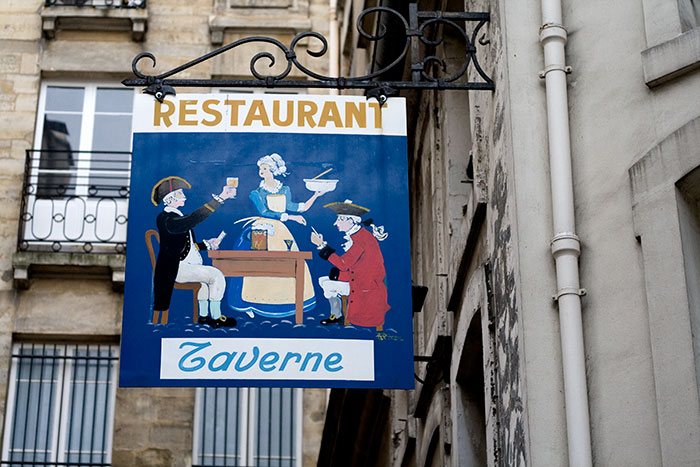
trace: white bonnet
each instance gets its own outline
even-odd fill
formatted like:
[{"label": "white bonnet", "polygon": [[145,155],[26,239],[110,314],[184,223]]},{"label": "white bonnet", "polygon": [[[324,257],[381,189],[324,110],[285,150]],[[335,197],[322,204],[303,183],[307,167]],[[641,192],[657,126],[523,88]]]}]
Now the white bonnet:
[{"label": "white bonnet", "polygon": [[279,154],[274,153],[272,154],[263,156],[256,162],[259,168],[263,163],[269,166],[273,175],[281,175],[286,176],[287,174],[286,163]]}]

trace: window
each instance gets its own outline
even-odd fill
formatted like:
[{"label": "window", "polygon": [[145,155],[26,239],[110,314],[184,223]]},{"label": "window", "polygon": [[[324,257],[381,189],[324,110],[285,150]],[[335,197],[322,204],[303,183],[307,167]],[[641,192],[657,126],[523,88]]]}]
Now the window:
[{"label": "window", "polygon": [[680,233],[687,292],[690,317],[691,334],[693,343],[696,382],[700,390],[700,167],[696,167],[693,171],[686,175],[677,183],[678,191],[677,198]]},{"label": "window", "polygon": [[9,382],[1,466],[6,467],[75,465],[90,466],[109,466],[111,461],[111,447],[118,353],[116,346],[106,344],[98,345],[20,343],[13,346],[12,359]]},{"label": "window", "polygon": [[634,231],[640,246],[649,331],[661,449],[664,454],[664,465],[681,465],[700,458],[700,448],[696,433],[700,432],[700,411],[686,408],[700,404],[698,395],[700,364],[700,340],[697,333],[700,327],[700,294],[698,285],[700,253],[700,223],[697,203],[700,198],[700,117],[696,117],[663,139],[636,162],[629,170],[632,192],[632,210]]},{"label": "window", "polygon": [[37,125],[36,149],[40,150],[40,161],[37,173],[37,196],[113,194],[128,185],[128,163],[130,159],[131,139],[131,124],[134,90],[116,86],[53,84],[44,84],[40,101],[39,118]]},{"label": "window", "polygon": [[463,345],[455,379],[455,408],[457,415],[454,421],[454,441],[457,449],[452,454],[458,456],[458,465],[487,465],[486,419],[483,362],[483,348],[481,311],[477,310],[473,316],[469,325]]},{"label": "window", "polygon": [[91,249],[92,244],[124,244],[126,237],[126,223],[130,162],[132,109],[135,91],[115,84],[44,82],[41,89],[35,139],[35,149],[28,152],[22,218],[25,222],[22,237],[25,246],[44,243],[58,252],[65,244],[78,243]]},{"label": "window", "polygon": [[696,28],[700,25],[700,0],[679,0],[679,10],[682,29],[685,31]]},{"label": "window", "polygon": [[193,467],[226,466],[243,466],[298,467],[302,466],[301,451],[301,441],[302,421],[301,417],[302,393],[301,389],[273,388],[199,388],[196,393],[195,412],[195,429],[193,439]]},{"label": "window", "polygon": [[642,0],[644,15],[644,26],[646,38],[647,49],[642,51],[642,61],[645,83],[650,87],[658,86],[694,70],[700,61],[697,44],[700,40],[700,0]]}]

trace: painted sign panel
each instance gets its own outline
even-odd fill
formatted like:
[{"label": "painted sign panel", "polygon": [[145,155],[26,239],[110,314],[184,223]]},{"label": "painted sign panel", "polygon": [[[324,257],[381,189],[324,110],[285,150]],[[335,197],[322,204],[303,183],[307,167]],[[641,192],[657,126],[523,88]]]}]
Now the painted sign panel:
[{"label": "painted sign panel", "polygon": [[412,322],[409,241],[405,100],[391,98],[384,106],[363,97],[220,93],[180,95],[160,103],[149,96],[139,96],[135,108],[120,379],[121,386],[240,386],[413,388]]}]

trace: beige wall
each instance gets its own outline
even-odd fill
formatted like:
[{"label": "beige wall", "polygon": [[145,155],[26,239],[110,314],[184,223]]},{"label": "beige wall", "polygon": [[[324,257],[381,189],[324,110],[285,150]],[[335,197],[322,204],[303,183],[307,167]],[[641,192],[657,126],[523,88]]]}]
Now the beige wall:
[{"label": "beige wall", "polygon": [[[0,211],[0,380],[7,381],[13,335],[58,339],[68,336],[80,336],[87,340],[97,336],[119,336],[121,327],[122,294],[112,282],[109,268],[90,269],[53,267],[51,273],[30,269],[29,289],[21,290],[13,287],[13,255],[16,250],[19,206],[26,149],[33,146],[40,79],[112,80],[116,83],[131,75],[131,61],[138,52],[150,51],[159,62],[154,70],[148,61],[141,62],[141,69],[149,74],[163,72],[213,50],[210,22],[215,16],[228,21],[226,35],[281,35],[287,44],[296,31],[286,29],[288,10],[262,9],[252,15],[248,9],[226,10],[225,4],[214,0],[148,0],[147,31],[144,42],[134,42],[128,25],[121,30],[101,30],[100,22],[93,22],[88,31],[57,27],[54,39],[42,38],[42,0],[13,0],[0,3],[0,191],[3,201]],[[114,435],[113,466],[186,466],[191,464],[194,389],[130,389],[118,389]],[[313,465],[318,454],[326,401],[325,390],[306,390],[304,397],[304,465]],[[311,28],[327,36],[327,2],[322,0],[293,0],[294,14],[306,31]],[[183,73],[178,77],[247,76],[250,56],[225,62],[226,68],[209,61]],[[0,413],[4,413],[7,386],[0,386]],[[45,253],[42,259],[48,264],[61,263]],[[245,28],[236,25],[235,17],[245,17]],[[317,66],[323,73],[327,68],[325,56]],[[92,260],[82,256],[79,262],[90,264]],[[141,19],[145,11],[132,13]]]}]

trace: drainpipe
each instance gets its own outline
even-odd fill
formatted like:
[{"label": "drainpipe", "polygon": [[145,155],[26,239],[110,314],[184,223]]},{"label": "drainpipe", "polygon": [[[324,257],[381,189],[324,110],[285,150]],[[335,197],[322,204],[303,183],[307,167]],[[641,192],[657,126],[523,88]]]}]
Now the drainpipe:
[{"label": "drainpipe", "polygon": [[573,181],[572,175],[566,75],[571,69],[565,65],[565,46],[568,34],[562,23],[561,0],[541,0],[543,25],[540,29],[540,38],[544,51],[544,69],[540,76],[545,79],[547,108],[554,238],[551,243],[552,254],[554,258],[557,280],[557,299],[559,311],[566,412],[569,466],[574,467],[591,467],[592,463],[587,389],[581,308],[581,297],[585,292],[579,285],[578,259],[580,252],[580,242],[575,232]]},{"label": "drainpipe", "polygon": [[[340,47],[338,14],[337,10],[338,0],[330,0],[329,19],[329,37],[330,41],[329,48],[330,48],[329,55],[329,76],[334,77],[340,77],[339,63]],[[339,95],[339,90],[334,88],[330,90],[330,95]]]}]

